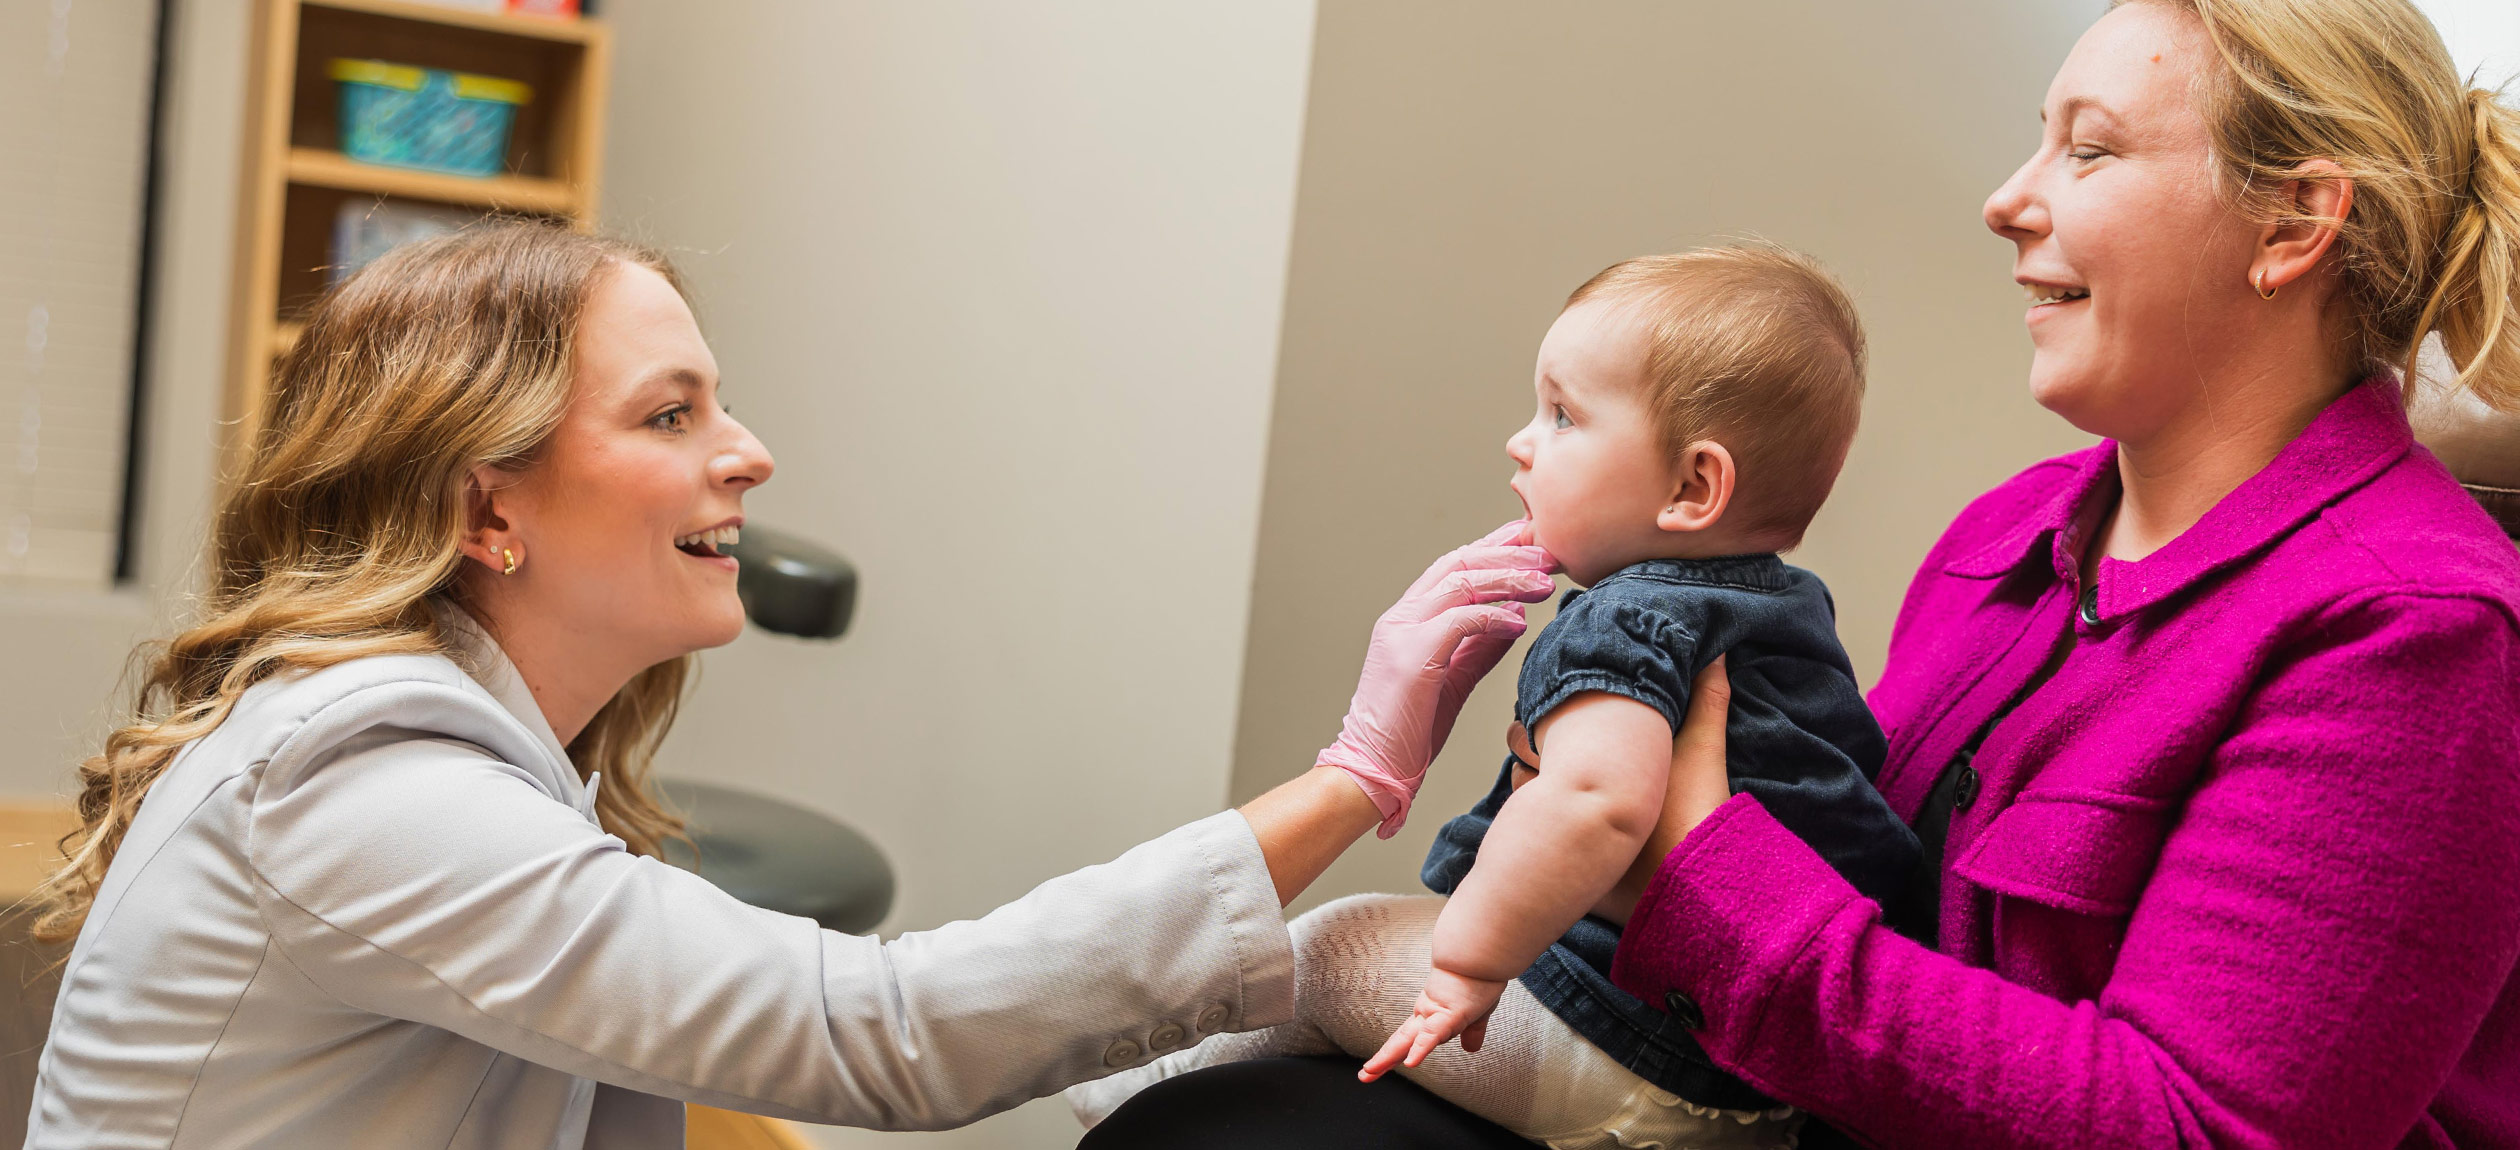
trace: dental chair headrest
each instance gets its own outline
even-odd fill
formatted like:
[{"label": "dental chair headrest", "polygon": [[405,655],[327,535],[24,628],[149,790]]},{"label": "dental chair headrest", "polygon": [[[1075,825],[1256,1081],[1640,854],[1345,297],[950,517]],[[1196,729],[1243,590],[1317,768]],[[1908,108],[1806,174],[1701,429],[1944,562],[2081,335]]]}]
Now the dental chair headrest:
[{"label": "dental chair headrest", "polygon": [[2520,540],[2520,415],[2497,412],[2463,389],[2420,387],[2409,412],[2417,436],[2515,540]]}]

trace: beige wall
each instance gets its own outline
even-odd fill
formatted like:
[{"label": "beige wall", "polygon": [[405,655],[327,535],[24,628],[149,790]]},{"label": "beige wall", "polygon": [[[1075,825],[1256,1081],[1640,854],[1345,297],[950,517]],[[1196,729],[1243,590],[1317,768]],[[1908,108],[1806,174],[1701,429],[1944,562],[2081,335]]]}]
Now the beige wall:
[{"label": "beige wall", "polygon": [[75,761],[92,752],[115,711],[110,703],[133,643],[161,632],[181,606],[207,513],[226,351],[227,309],[248,18],[244,0],[188,0],[175,6],[175,46],[162,176],[157,311],[148,318],[156,343],[148,396],[148,455],[144,463],[137,581],[110,591],[38,591],[0,587],[0,771],[0,794],[19,797],[67,794]]},{"label": "beige wall", "polygon": [[[1235,759],[1234,797],[1258,793],[1334,734],[1371,619],[1436,554],[1517,513],[1501,441],[1529,415],[1532,353],[1565,294],[1594,270],[1625,256],[1755,233],[1817,254],[1843,275],[1865,313],[1875,355],[1864,426],[1836,495],[1795,558],[1834,587],[1845,640],[1865,681],[1877,674],[1899,596],[1921,553],[1964,501],[2028,462],[2087,441],[2025,398],[2027,349],[2006,245],[1979,224],[1979,203],[2030,151],[2047,77],[2101,4],[1955,0],[1883,5],[1829,3],[1532,5],[1501,0],[1379,0],[1321,6]],[[1362,889],[1416,889],[1415,868],[1440,821],[1468,807],[1494,778],[1517,656],[1475,695],[1410,824],[1396,839],[1352,850],[1305,902]]]},{"label": "beige wall", "polygon": [[[733,406],[779,456],[779,475],[747,501],[749,517],[824,539],[858,562],[864,583],[855,629],[836,646],[752,634],[706,657],[702,681],[664,753],[665,770],[779,793],[865,829],[898,865],[901,896],[886,933],[981,914],[1047,878],[1219,809],[1227,782],[1310,44],[1311,3],[1026,5],[982,3],[693,4],[680,0],[608,0],[619,45],[606,225],[668,248],[691,276]],[[1078,1129],[1055,1098],[955,1134],[910,1137],[827,1131],[829,1143],[1009,1148],[1072,1144]]]}]

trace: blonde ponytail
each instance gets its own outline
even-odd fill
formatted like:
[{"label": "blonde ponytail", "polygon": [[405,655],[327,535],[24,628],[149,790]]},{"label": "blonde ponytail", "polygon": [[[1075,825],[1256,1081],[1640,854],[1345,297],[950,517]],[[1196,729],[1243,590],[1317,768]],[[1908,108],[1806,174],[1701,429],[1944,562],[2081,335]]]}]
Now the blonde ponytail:
[{"label": "blonde ponytail", "polygon": [[2499,101],[2494,91],[2478,88],[2466,92],[2466,117],[2474,133],[2463,204],[2443,243],[2441,271],[2417,332],[2438,331],[2452,363],[2459,368],[2459,384],[2500,410],[2520,413],[2520,111]]},{"label": "blonde ponytail", "polygon": [[[2203,98],[2221,179],[2245,209],[2266,222],[2325,222],[2340,227],[2335,252],[2345,291],[2344,351],[2368,366],[2408,369],[2427,336],[2437,332],[2459,373],[2459,385],[2501,410],[2520,411],[2520,112],[2461,80],[2436,29],[2408,0],[2156,0],[2197,15],[2224,67]],[[2342,221],[2306,221],[2274,194],[2290,181],[2327,178],[2353,181],[2353,207]],[[2334,171],[2304,167],[2312,161],[2332,161]]]}]

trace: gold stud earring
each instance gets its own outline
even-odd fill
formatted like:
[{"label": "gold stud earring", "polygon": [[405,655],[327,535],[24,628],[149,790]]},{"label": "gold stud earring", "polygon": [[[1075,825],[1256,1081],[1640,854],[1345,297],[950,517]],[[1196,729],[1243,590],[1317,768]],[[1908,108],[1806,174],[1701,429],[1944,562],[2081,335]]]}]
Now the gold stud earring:
[{"label": "gold stud earring", "polygon": [[2256,271],[2253,280],[2253,284],[2260,298],[2264,300],[2274,300],[2277,290],[2270,290],[2266,288],[2265,283],[2266,269],[2261,268]]},{"label": "gold stud earring", "polygon": [[513,551],[503,547],[500,551],[504,561],[503,575],[514,575],[518,568],[518,563]]}]

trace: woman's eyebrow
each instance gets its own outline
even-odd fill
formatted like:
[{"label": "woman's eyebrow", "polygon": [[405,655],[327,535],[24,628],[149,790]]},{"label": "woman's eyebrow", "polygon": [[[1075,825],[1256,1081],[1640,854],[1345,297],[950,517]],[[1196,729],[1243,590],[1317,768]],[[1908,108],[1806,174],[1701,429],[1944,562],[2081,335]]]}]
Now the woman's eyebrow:
[{"label": "woman's eyebrow", "polygon": [[[2106,121],[2115,122],[2115,115],[2108,105],[2095,96],[2077,95],[2064,100],[2058,107],[2058,119],[2070,123],[2082,114],[2091,113]],[[2044,124],[2049,118],[2043,108],[2040,118]]]},{"label": "woman's eyebrow", "polygon": [[686,367],[680,367],[657,372],[644,379],[638,390],[645,391],[663,387],[670,387],[679,391],[701,391],[706,385],[706,379],[696,370]]}]

